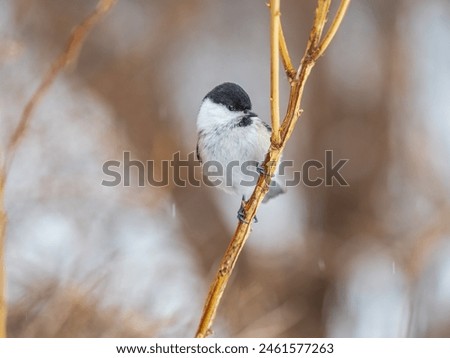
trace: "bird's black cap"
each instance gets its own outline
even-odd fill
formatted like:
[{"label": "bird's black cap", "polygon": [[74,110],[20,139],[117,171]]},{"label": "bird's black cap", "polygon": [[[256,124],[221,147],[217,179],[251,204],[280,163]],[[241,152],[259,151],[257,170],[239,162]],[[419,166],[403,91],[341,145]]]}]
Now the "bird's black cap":
[{"label": "bird's black cap", "polygon": [[234,83],[226,82],[217,86],[208,93],[205,97],[209,99],[215,103],[225,105],[229,110],[234,111],[240,111],[251,110],[252,105],[250,99],[248,95],[243,88]]}]

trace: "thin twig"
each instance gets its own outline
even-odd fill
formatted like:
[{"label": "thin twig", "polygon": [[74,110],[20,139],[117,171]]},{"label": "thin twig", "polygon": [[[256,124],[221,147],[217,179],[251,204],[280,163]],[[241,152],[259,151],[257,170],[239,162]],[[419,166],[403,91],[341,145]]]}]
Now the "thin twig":
[{"label": "thin twig", "polygon": [[99,0],[96,8],[85,20],[75,27],[70,37],[65,50],[53,63],[41,82],[39,86],[25,106],[19,122],[6,147],[6,152],[0,163],[0,338],[6,336],[6,325],[7,311],[5,289],[5,273],[6,269],[5,264],[5,241],[7,216],[4,207],[4,187],[7,179],[7,175],[17,149],[28,128],[33,112],[56,79],[57,75],[66,67],[75,63],[82,46],[87,35],[93,27],[112,7],[117,0]]},{"label": "thin twig", "polygon": [[[282,152],[290,136],[301,113],[300,105],[306,81],[315,63],[313,56],[320,42],[320,36],[325,24],[329,7],[331,0],[318,0],[314,24],[308,42],[307,48],[296,76],[292,79],[288,107],[286,114],[279,131],[280,139],[279,143],[272,142],[263,164],[267,173],[260,175],[254,191],[244,207],[245,216],[243,221],[239,221],[235,232],[225,253],[215,278],[212,284],[204,306],[203,312],[196,335],[199,338],[205,337],[211,334],[211,326],[216,314],[220,301],[236,262],[251,231],[251,224],[258,208],[269,189],[270,179],[274,174]],[[271,56],[279,56],[278,51],[274,52],[272,47]],[[273,1],[271,1],[271,12],[273,9]]]},{"label": "thin twig", "polygon": [[318,0],[318,2],[315,13],[312,30],[311,30],[307,46],[305,53],[307,53],[310,49],[318,46],[326,21],[329,8],[331,4],[331,0]]},{"label": "thin twig", "polygon": [[270,100],[272,130],[271,141],[272,145],[278,145],[280,141],[279,129],[280,125],[279,102],[279,53],[280,45],[279,41],[280,33],[280,0],[272,0],[270,3],[270,27],[271,67],[270,74],[271,85],[270,89],[271,93]]}]

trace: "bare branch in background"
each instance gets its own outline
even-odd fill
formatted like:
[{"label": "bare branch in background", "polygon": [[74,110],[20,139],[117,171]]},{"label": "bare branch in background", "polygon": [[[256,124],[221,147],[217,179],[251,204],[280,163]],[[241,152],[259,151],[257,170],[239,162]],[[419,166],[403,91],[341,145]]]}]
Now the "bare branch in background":
[{"label": "bare branch in background", "polygon": [[[203,312],[197,332],[195,337],[202,338],[211,334],[211,327],[217,311],[222,296],[237,260],[250,233],[252,223],[258,208],[269,189],[270,179],[275,173],[276,165],[279,161],[283,150],[293,130],[301,112],[300,107],[304,87],[311,70],[320,54],[324,52],[339,27],[340,20],[333,20],[334,27],[330,28],[327,42],[321,48],[320,41],[322,32],[325,25],[331,0],[318,0],[315,17],[305,54],[302,60],[296,77],[292,80],[287,113],[279,130],[280,142],[276,143],[272,140],[279,137],[272,135],[270,148],[263,165],[265,169],[265,175],[260,175],[253,194],[245,205],[245,219],[239,222],[234,235],[226,251],[211,287],[205,303]],[[272,0],[270,4],[271,8],[271,25],[279,19],[279,12],[276,7],[278,1]],[[339,9],[345,9],[336,15],[342,18],[350,0],[342,0]],[[271,56],[279,56],[278,51],[274,51],[272,46]],[[271,39],[280,41],[280,37],[271,35]],[[271,26],[271,30],[281,31],[277,26]],[[271,73],[271,80],[279,78]],[[283,45],[278,44],[274,47],[282,49]],[[272,83],[272,88],[279,85]],[[272,65],[271,71],[276,67]],[[272,60],[272,64],[277,63]],[[348,4],[343,7],[344,3]]]},{"label": "bare branch in background", "polygon": [[65,50],[53,63],[41,82],[39,86],[25,106],[19,123],[10,139],[6,149],[6,156],[4,166],[6,175],[17,148],[27,129],[33,112],[55,80],[58,74],[66,67],[75,63],[77,59],[85,39],[89,32],[98,22],[114,5],[116,0],[100,0],[95,10],[81,23],[75,27],[70,37]]}]

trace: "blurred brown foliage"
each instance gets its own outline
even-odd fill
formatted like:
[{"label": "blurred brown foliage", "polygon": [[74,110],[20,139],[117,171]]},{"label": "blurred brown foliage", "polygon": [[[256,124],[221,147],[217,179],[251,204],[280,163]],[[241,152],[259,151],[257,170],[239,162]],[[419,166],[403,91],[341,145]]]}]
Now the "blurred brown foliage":
[{"label": "blurred brown foliage", "polygon": [[136,313],[127,313],[116,307],[105,307],[100,300],[93,298],[90,290],[77,286],[66,285],[53,281],[36,283],[27,290],[28,294],[10,307],[9,315],[8,336],[13,337],[19,337],[23,338],[30,337],[57,338],[63,337],[70,338],[133,337],[153,337],[157,329],[151,325],[157,326],[161,323],[145,321]]}]

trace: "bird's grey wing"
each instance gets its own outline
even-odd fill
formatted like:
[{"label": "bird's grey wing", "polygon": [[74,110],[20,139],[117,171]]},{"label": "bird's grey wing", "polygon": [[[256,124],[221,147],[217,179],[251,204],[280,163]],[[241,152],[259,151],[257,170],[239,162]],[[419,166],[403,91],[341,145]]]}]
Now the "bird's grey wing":
[{"label": "bird's grey wing", "polygon": [[280,183],[276,180],[272,180],[270,186],[269,190],[264,199],[263,200],[264,203],[273,198],[277,196],[286,192],[286,187],[282,184]]},{"label": "bird's grey wing", "polygon": [[263,124],[270,133],[272,132],[272,130],[271,126],[263,121],[262,122]]}]

